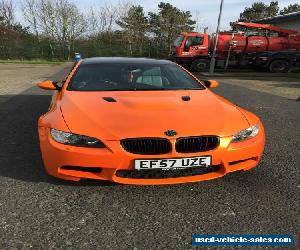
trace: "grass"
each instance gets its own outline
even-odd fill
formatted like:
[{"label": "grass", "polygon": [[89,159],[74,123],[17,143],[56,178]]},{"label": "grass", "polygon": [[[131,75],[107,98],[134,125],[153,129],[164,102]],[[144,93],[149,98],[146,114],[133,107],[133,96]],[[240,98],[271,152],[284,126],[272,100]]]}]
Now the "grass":
[{"label": "grass", "polygon": [[67,61],[58,61],[42,60],[0,60],[0,65],[1,63],[3,64],[7,63],[22,64],[50,64],[59,65],[64,63]]}]

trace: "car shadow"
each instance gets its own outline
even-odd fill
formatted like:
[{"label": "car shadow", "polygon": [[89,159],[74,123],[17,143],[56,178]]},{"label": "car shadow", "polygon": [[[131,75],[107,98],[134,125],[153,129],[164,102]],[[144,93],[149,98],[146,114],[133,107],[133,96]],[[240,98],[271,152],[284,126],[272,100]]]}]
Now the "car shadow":
[{"label": "car shadow", "polygon": [[37,121],[39,116],[47,111],[51,98],[51,92],[47,92],[34,87],[25,91],[19,95],[12,96],[4,95],[0,96],[0,170],[0,176],[11,178],[28,182],[46,182],[58,185],[114,185],[109,182],[101,181],[91,181],[87,180],[78,182],[71,182],[57,179],[48,175],[44,170],[40,153],[37,129]]}]

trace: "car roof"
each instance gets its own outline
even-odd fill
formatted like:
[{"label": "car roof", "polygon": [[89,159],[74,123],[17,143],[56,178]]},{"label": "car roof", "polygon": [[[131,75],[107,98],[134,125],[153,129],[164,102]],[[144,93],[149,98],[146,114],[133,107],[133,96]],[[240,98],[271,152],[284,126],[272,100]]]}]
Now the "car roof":
[{"label": "car roof", "polygon": [[112,63],[130,63],[149,64],[171,64],[172,62],[168,60],[161,60],[149,58],[143,58],[123,57],[94,57],[92,58],[86,58],[82,60],[82,64],[86,65],[87,64],[93,64]]}]

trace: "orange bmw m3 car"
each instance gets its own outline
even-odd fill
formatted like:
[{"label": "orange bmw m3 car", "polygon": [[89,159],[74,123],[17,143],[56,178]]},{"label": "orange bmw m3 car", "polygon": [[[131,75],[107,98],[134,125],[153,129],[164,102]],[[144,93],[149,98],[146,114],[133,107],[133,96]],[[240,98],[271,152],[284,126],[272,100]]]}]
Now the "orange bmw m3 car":
[{"label": "orange bmw m3 car", "polygon": [[96,179],[126,184],[169,184],[195,182],[217,178],[235,171],[245,171],[255,167],[260,161],[264,147],[265,137],[263,125],[257,116],[231,103],[225,99],[213,93],[210,89],[219,85],[216,81],[201,81],[184,69],[171,61],[139,58],[92,58],[79,61],[73,68],[62,85],[51,81],[45,81],[38,84],[40,88],[55,91],[48,112],[39,118],[38,127],[40,146],[45,169],[50,175],[67,180]]}]

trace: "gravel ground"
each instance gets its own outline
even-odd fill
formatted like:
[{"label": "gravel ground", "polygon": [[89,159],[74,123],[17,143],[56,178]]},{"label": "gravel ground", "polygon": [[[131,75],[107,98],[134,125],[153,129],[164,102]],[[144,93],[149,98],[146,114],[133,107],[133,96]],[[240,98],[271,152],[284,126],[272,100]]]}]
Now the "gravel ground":
[{"label": "gravel ground", "polygon": [[248,88],[253,90],[283,97],[293,100],[300,99],[300,73],[277,74],[265,72],[251,72],[239,72],[217,73],[212,76],[206,73],[198,74],[200,78],[211,79],[217,79],[221,82],[225,82],[227,84]]},{"label": "gravel ground", "polygon": [[23,64],[14,64],[8,63],[10,64],[0,64],[0,95],[8,95],[12,94],[15,95],[20,93],[32,86],[37,82],[41,80],[46,79],[53,76],[59,70],[63,67],[59,65],[46,65],[39,64],[35,65]]},{"label": "gravel ground", "polygon": [[[191,235],[195,233],[202,234],[218,233],[247,234],[293,234],[296,238],[299,234],[299,123],[300,119],[299,108],[300,103],[293,100],[227,83],[225,78],[214,91],[260,116],[266,128],[267,144],[262,162],[256,169],[242,173],[234,173],[223,178],[205,182],[168,186],[133,186],[117,185],[105,182],[87,181],[76,183],[57,180],[46,175],[43,169],[38,146],[36,122],[39,116],[46,111],[50,100],[50,93],[31,86],[31,82],[57,71],[57,66],[49,66],[45,71],[31,74],[31,67],[24,71],[29,82],[26,90],[20,93],[13,85],[10,92],[3,92],[0,97],[4,100],[0,105],[0,236],[0,249],[187,249],[191,249]],[[10,77],[2,74],[2,65],[0,65],[0,90],[4,78],[10,78],[15,85],[22,77],[18,68]],[[52,77],[61,79],[67,70],[62,69]]]},{"label": "gravel ground", "polygon": [[259,79],[244,79],[228,78],[226,79],[220,79],[221,82],[224,82],[228,84],[239,86],[266,93],[283,97],[294,100],[297,100],[300,96],[300,83],[299,79],[295,79],[287,81],[287,79],[276,79],[276,78],[271,80]]}]

